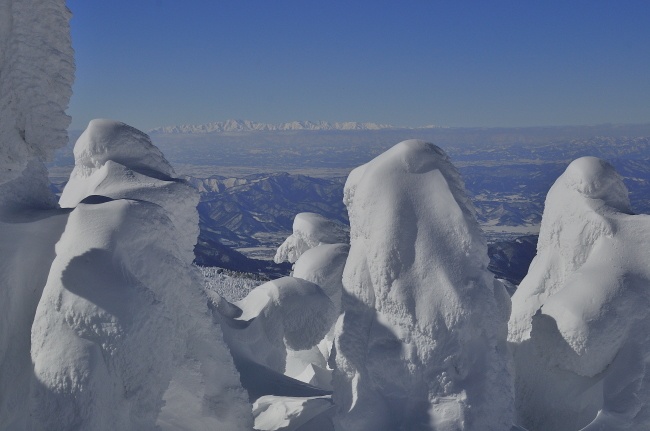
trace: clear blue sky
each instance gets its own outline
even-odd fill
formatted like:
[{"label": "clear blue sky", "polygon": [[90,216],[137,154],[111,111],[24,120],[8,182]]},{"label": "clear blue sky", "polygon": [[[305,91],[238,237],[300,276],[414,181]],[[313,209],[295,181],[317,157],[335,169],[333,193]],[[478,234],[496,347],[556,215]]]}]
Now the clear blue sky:
[{"label": "clear blue sky", "polygon": [[68,0],[68,6],[75,15],[70,24],[78,69],[69,113],[73,118],[72,129],[84,128],[90,119],[100,117],[121,120],[144,130],[158,126],[212,122],[235,118],[274,123],[297,120],[353,121],[385,123],[401,126],[515,126],[650,122],[650,1],[548,0],[441,1],[269,0]]}]

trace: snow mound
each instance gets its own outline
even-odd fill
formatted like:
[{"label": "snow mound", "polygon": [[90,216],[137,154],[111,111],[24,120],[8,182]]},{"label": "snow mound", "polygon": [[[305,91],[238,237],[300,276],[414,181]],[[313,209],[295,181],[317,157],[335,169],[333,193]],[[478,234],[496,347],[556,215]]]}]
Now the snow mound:
[{"label": "snow mound", "polygon": [[650,375],[646,375],[650,348],[647,330],[650,325],[650,261],[646,247],[650,240],[650,216],[632,214],[626,189],[621,178],[608,163],[593,157],[584,157],[572,162],[548,193],[540,231],[537,255],[528,273],[512,298],[513,310],[509,325],[509,337],[515,354],[516,374],[516,401],[518,421],[530,430],[557,430],[650,429]]},{"label": "snow mound", "polygon": [[280,373],[285,371],[287,349],[300,350],[309,349],[323,339],[336,319],[336,309],[325,293],[315,284],[298,278],[284,277],[264,284],[253,289],[244,299],[233,304],[237,308],[229,315],[222,307],[219,311],[225,339],[234,355],[254,361]]},{"label": "snow mound", "polygon": [[295,216],[293,226],[293,234],[287,238],[284,242],[278,249],[274,258],[275,263],[281,263],[285,261],[292,263],[296,262],[301,255],[306,251],[321,244],[334,244],[347,242],[347,236],[344,226],[337,222],[315,213],[300,213]]},{"label": "snow mound", "polygon": [[343,314],[336,324],[334,386],[334,398],[339,409],[338,420],[342,430],[432,429],[505,430],[512,426],[513,394],[509,355],[506,344],[507,322],[510,311],[508,293],[487,269],[488,259],[486,242],[476,220],[474,208],[467,196],[459,173],[441,149],[425,141],[412,140],[402,142],[351,173],[346,183],[344,196],[351,222],[351,247],[343,275]]},{"label": "snow mound", "polygon": [[234,304],[244,311],[238,319],[249,321],[261,317],[268,322],[267,326],[282,326],[284,341],[288,347],[297,350],[311,347],[321,340],[335,319],[333,306],[321,289],[316,284],[292,277],[284,277],[270,282],[256,288],[244,299]]},{"label": "snow mound", "polygon": [[[329,380],[328,371],[314,369],[311,376],[305,375],[303,380],[298,380],[286,375],[287,356],[296,349],[306,350],[323,340],[336,318],[335,307],[324,292],[315,284],[298,278],[285,277],[254,288],[245,299],[231,304],[213,293],[211,307],[216,321],[221,323],[226,341],[231,349],[236,366],[240,373],[242,385],[247,389],[251,400],[256,400],[253,409],[256,430],[307,430],[311,429],[332,430],[331,415],[320,417],[321,413],[332,408],[332,401],[328,398],[314,398],[332,394],[319,383]],[[316,422],[317,429],[309,427]],[[328,426],[323,429],[321,422]]]},{"label": "snow mound", "polygon": [[626,213],[631,213],[630,204],[627,189],[623,183],[622,178],[610,164],[603,160],[593,157],[583,157],[572,162],[565,171],[563,178],[567,189],[576,191],[585,197],[591,199],[601,199],[609,206]]},{"label": "snow mound", "polygon": [[64,147],[68,140],[67,129],[71,118],[65,114],[71,95],[75,69],[69,29],[70,12],[65,5],[65,0],[5,0],[0,5],[0,143],[0,185],[18,177],[30,160],[37,159],[48,162],[56,149]]}]

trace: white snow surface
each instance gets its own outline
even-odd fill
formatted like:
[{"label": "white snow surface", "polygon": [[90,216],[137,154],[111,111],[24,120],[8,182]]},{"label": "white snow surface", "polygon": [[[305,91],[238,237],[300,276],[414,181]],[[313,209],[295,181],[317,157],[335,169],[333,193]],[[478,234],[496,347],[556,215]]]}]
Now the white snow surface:
[{"label": "white snow surface", "polygon": [[[346,244],[321,244],[304,252],[295,263],[294,267],[293,276],[312,282],[320,286],[334,304],[337,315],[341,312],[341,298],[343,289],[342,276],[350,246]],[[328,333],[320,343],[309,350],[288,351],[286,374],[297,379],[321,388],[331,390],[331,369],[328,364],[334,340],[334,326],[333,324]]]},{"label": "white snow surface", "polygon": [[295,377],[296,379],[316,387],[331,391],[333,389],[331,381],[332,381],[332,370],[322,366],[317,365],[310,361],[300,374]]},{"label": "white snow surface", "polygon": [[329,296],[338,311],[340,309],[342,290],[342,275],[348,255],[350,246],[347,244],[321,244],[304,252],[295,263],[294,267],[293,276],[299,278],[309,281],[318,285]]},{"label": "white snow surface", "polygon": [[[31,325],[31,360],[33,367],[29,399],[29,411],[22,423],[11,430],[178,430],[248,430],[254,425],[250,405],[219,327],[213,325],[200,273],[191,263],[193,257],[186,247],[197,237],[187,238],[190,220],[197,224],[196,191],[184,182],[161,176],[167,163],[156,148],[141,161],[122,157],[130,136],[135,138],[132,146],[142,153],[142,134],[124,125],[103,120],[98,128],[94,121],[80,144],[77,161],[100,160],[93,171],[85,164],[76,172],[87,173],[85,179],[80,175],[68,184],[74,191],[85,190],[87,195],[69,192],[65,195],[83,198],[69,215],[65,229],[55,248],[56,254]],[[109,158],[112,153],[117,159],[141,171],[137,172]],[[93,147],[87,142],[104,142]],[[189,214],[182,220],[176,215]]]},{"label": "white snow surface", "polygon": [[49,161],[55,150],[66,145],[68,141],[67,129],[71,118],[65,114],[71,95],[75,69],[69,29],[70,12],[65,5],[65,0],[3,0],[0,4],[0,143],[0,185],[18,177],[32,159]]},{"label": "white snow surface", "polygon": [[512,426],[513,400],[511,365],[506,341],[510,302],[504,287],[489,272],[486,242],[477,222],[473,206],[466,195],[461,177],[442,150],[425,141],[411,140],[402,142],[351,173],[346,183],[344,197],[351,221],[351,246],[343,277],[343,314],[337,322],[335,343],[334,398],[339,410],[337,418],[338,429],[349,431],[372,431],[403,429],[462,430],[507,430]]},{"label": "white snow surface", "polygon": [[584,157],[573,161],[547,194],[536,256],[527,275],[512,298],[513,310],[509,325],[509,337],[515,354],[516,374],[516,399],[518,423],[533,431],[553,429],[559,431],[590,430],[650,430],[650,376],[647,372],[650,358],[650,259],[647,250],[650,239],[650,215],[632,215],[626,189],[621,178],[607,162],[593,157]]},{"label": "white snow surface", "polygon": [[32,322],[47,278],[50,265],[55,257],[54,246],[64,229],[69,211],[59,209],[53,194],[48,187],[47,171],[42,161],[51,158],[54,150],[67,144],[67,127],[71,119],[64,113],[70,98],[74,69],[68,22],[70,14],[63,0],[2,0],[0,4],[0,304],[2,308],[0,315],[0,430],[23,431],[29,416],[30,382],[34,376],[30,354]]},{"label": "white snow surface", "polygon": [[[296,430],[327,431],[332,430],[331,413],[326,417],[318,417],[326,410],[330,410],[333,404],[329,398],[312,398],[316,393],[323,395],[328,393],[331,378],[330,371],[317,366],[310,368],[311,362],[300,363],[297,372],[291,373],[292,364],[288,361],[294,353],[318,351],[315,346],[322,341],[332,326],[337,315],[335,306],[319,286],[304,279],[285,277],[254,288],[244,299],[231,304],[214,294],[212,306],[216,320],[221,322],[224,333],[224,338],[229,346],[251,399],[256,399],[253,409],[256,430]],[[321,365],[327,367],[319,352],[315,361]]]},{"label": "white snow surface", "polygon": [[143,200],[154,203],[163,207],[181,235],[179,244],[187,259],[193,259],[193,249],[199,232],[197,206],[199,199],[198,191],[188,186],[186,181],[172,177],[174,171],[162,154],[151,142],[148,136],[139,130],[120,122],[100,119],[91,121],[88,127],[79,138],[74,148],[75,166],[59,200],[61,207],[74,207],[85,198],[92,195],[100,195],[115,199],[128,199]]},{"label": "white snow surface", "polygon": [[326,427],[309,427],[308,421],[317,416],[330,413],[335,408],[329,397],[284,397],[268,395],[260,398],[253,403],[253,411],[256,418],[255,423],[255,430],[264,431],[327,431]]},{"label": "white snow surface", "polygon": [[0,217],[19,219],[24,219],[26,216],[25,212],[36,212],[43,210],[58,208],[59,206],[53,193],[49,188],[49,182],[47,170],[44,164],[40,161],[36,159],[32,159],[28,163],[24,170],[14,179],[0,185]]},{"label": "white snow surface", "polygon": [[[50,266],[55,257],[54,247],[65,227],[69,211],[64,210],[36,208],[32,210],[14,211],[9,219],[0,215],[0,303],[3,307],[0,316],[0,431],[20,431],[27,430],[25,421],[29,416],[29,405],[30,383],[33,377],[33,370],[30,353],[31,345],[31,329],[37,306],[47,279]],[[11,185],[11,181],[0,186],[1,187]]]},{"label": "white snow surface", "polygon": [[90,121],[88,126],[78,139],[74,147],[75,165],[70,181],[84,179],[89,177],[109,160],[123,165],[133,170],[148,173],[154,172],[168,176],[173,174],[174,170],[164,157],[158,148],[153,145],[148,135],[126,124],[117,121],[104,119],[95,119]]},{"label": "white snow surface", "polygon": [[278,249],[274,258],[275,263],[281,263],[285,261],[292,263],[296,262],[301,255],[306,251],[321,244],[334,244],[347,242],[347,235],[344,226],[340,223],[329,219],[319,214],[306,212],[297,214],[294,219],[293,228],[293,234],[288,237]]},{"label": "white snow surface", "polygon": [[222,316],[225,320],[223,326],[224,336],[234,355],[256,362],[280,373],[285,373],[287,349],[296,350],[310,349],[321,341],[330,329],[336,319],[336,311],[334,305],[324,292],[315,284],[298,278],[284,277],[266,283],[255,288],[243,299],[233,303],[242,312],[235,317]]}]

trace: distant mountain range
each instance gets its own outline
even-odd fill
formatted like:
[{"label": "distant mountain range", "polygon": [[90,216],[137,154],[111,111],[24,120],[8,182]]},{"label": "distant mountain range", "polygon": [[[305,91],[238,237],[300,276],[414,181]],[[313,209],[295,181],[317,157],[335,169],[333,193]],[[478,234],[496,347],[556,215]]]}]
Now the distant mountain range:
[{"label": "distant mountain range", "polygon": [[[296,121],[284,123],[273,124],[261,123],[248,120],[228,120],[223,122],[215,122],[198,125],[185,125],[162,127],[149,130],[148,133],[153,134],[179,134],[202,133],[242,132],[261,131],[301,131],[308,130],[312,131],[355,130],[405,129],[402,127],[397,127],[385,124],[350,122],[336,122],[332,123],[323,121]],[[439,126],[427,126],[424,128],[436,128]]]},{"label": "distant mountain range", "polygon": [[[198,206],[201,230],[195,250],[196,262],[204,266],[217,266],[237,271],[278,276],[287,275],[291,269],[291,264],[276,265],[270,261],[280,243],[291,234],[293,219],[299,212],[315,212],[346,225],[348,221],[347,211],[343,203],[343,179],[327,179],[282,173],[253,174],[242,178],[229,178],[218,176],[207,178],[184,177],[201,193],[201,201]],[[490,193],[482,188],[474,191],[477,216],[483,225],[501,226],[529,225],[540,221],[542,207],[538,197],[532,201],[514,199],[512,191]],[[489,269],[499,277],[517,285],[526,274],[529,265],[536,253],[537,236],[532,235],[512,240],[503,240],[491,243],[489,247],[490,264]],[[476,187],[477,172],[467,171],[467,176],[471,187]],[[485,185],[499,191],[502,186],[495,177]],[[521,181],[522,172],[509,169]],[[531,175],[543,182],[537,171]],[[503,198],[507,194],[513,202]]]},{"label": "distant mountain range", "polygon": [[344,224],[348,223],[347,212],[343,202],[343,182],[335,180],[314,178],[302,175],[290,175],[286,173],[272,173],[250,175],[243,178],[229,178],[218,176],[202,179],[186,176],[185,179],[198,189],[201,195],[201,201],[198,206],[201,230],[218,234],[221,243],[233,247],[248,247],[267,246],[275,250],[292,231],[293,219],[299,212],[315,212]]},{"label": "distant mountain range", "polygon": [[[285,274],[291,266],[275,266],[269,261],[277,248],[291,232],[293,217],[300,212],[313,212],[347,223],[347,213],[342,201],[344,180],[351,169],[365,163],[403,139],[424,139],[444,149],[462,174],[468,194],[476,207],[477,217],[485,231],[489,242],[502,245],[491,247],[492,271],[516,284],[524,273],[528,262],[511,261],[515,255],[530,258],[534,255],[534,239],[511,242],[514,237],[534,233],[541,219],[546,193],[571,160],[588,155],[607,159],[623,177],[635,212],[650,214],[650,124],[583,126],[507,129],[400,128],[356,123],[290,123],[274,125],[240,121],[231,121],[212,125],[161,128],[159,133],[152,133],[152,139],[178,171],[201,192],[199,208],[201,233],[196,250],[197,263],[242,271]],[[74,163],[73,144],[82,131],[70,131],[71,144],[56,153],[54,161],[49,166],[55,192],[60,192]],[[254,133],[210,133],[216,131],[258,130]],[[283,130],[296,130],[290,133],[277,133]]]}]

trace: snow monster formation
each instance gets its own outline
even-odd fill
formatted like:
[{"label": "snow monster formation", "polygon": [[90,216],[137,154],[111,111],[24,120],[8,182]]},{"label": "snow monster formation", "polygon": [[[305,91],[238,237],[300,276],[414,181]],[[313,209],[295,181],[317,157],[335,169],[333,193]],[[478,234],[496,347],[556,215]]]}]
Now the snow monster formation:
[{"label": "snow monster formation", "polygon": [[70,12],[65,5],[65,0],[1,0],[0,8],[0,184],[17,178],[31,160],[49,161],[55,150],[68,144],[67,128],[71,120],[65,113],[71,95],[75,69],[69,29]]},{"label": "snow monster formation", "polygon": [[287,261],[291,263],[295,263],[303,253],[322,244],[335,244],[347,242],[347,235],[342,224],[336,221],[331,220],[319,214],[314,213],[304,212],[296,215],[294,219],[293,228],[293,233],[283,243],[278,249],[274,258],[275,263],[281,263]]},{"label": "snow monster formation", "polygon": [[172,177],[173,169],[145,134],[122,123],[108,120],[93,120],[75,145],[75,169],[62,195],[62,205],[74,207],[56,247],[56,254],[31,327],[31,353],[33,365],[28,429],[35,430],[204,430],[249,430],[252,426],[251,407],[219,328],[212,324],[207,296],[202,292],[200,275],[192,265],[192,246],[198,232],[197,193],[187,182]]},{"label": "snow monster formation", "polygon": [[[301,277],[285,277],[270,281],[253,289],[244,299],[231,304],[216,295],[212,302],[213,316],[220,325],[240,375],[242,384],[247,389],[253,408],[256,430],[292,430],[333,431],[332,416],[335,409],[331,399],[331,370],[326,368],[331,345],[332,329],[339,313],[339,306],[333,302],[333,296],[340,299],[342,270],[348,247],[344,244],[323,244],[318,241],[315,246],[302,254],[296,263],[296,273],[300,272]],[[315,214],[300,213],[296,219],[316,220],[317,224],[299,223],[299,230],[309,229],[311,237],[334,238],[321,230],[331,225],[328,220]],[[301,271],[297,271],[301,262],[305,262]]]},{"label": "snow monster formation", "polygon": [[488,270],[487,246],[459,173],[442,150],[432,144],[417,140],[403,141],[351,173],[346,183],[344,199],[351,221],[351,247],[343,275],[342,313],[336,325],[334,387],[334,398],[339,410],[337,428],[346,431],[440,430],[508,430],[512,427],[513,397],[511,366],[506,341],[510,302],[505,288]]},{"label": "snow monster formation", "polygon": [[[276,264],[287,260],[294,264],[293,277],[317,284],[334,304],[336,317],[340,314],[342,290],[342,273],[349,253],[348,235],[342,224],[315,213],[299,213],[294,217],[293,232],[278,249],[275,258]],[[287,363],[285,374],[310,384],[326,389],[331,391],[331,368],[328,363],[334,341],[334,325],[332,325],[324,339],[316,346],[308,350],[288,350]]]},{"label": "snow monster formation", "polygon": [[337,316],[334,305],[318,285],[299,278],[284,277],[266,283],[253,289],[245,298],[232,304],[216,304],[216,307],[221,308],[220,319],[223,325],[224,336],[236,360],[255,362],[279,373],[284,373],[286,368],[287,350],[310,349],[323,339],[335,321]]},{"label": "snow monster formation", "polygon": [[[294,262],[293,277],[315,283],[322,289],[334,304],[336,318],[341,313],[342,275],[348,255],[347,233],[341,224],[314,213],[298,213],[294,220],[293,233],[279,248],[276,258],[281,257]],[[332,364],[328,364],[334,340],[334,324],[318,345],[308,350],[288,350],[286,374],[299,380],[328,390],[332,389],[331,380]]]},{"label": "snow monster formation", "polygon": [[546,199],[536,256],[527,275],[512,298],[513,311],[509,324],[509,340],[513,348],[516,368],[516,406],[518,423],[533,431],[650,430],[650,330],[650,215],[632,215],[627,189],[613,167],[604,161],[593,157],[583,157],[572,162],[551,188]]},{"label": "snow monster formation", "polygon": [[2,309],[0,316],[0,430],[21,430],[26,417],[32,371],[30,354],[31,324],[55,254],[54,246],[64,229],[69,211],[59,210],[55,197],[48,188],[49,182],[43,161],[48,161],[55,150],[68,144],[67,129],[71,118],[64,114],[71,95],[75,69],[69,31],[70,11],[66,8],[64,0],[1,0],[0,5],[0,302]]}]

